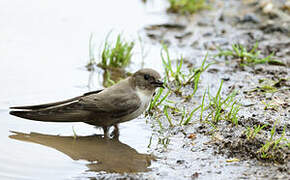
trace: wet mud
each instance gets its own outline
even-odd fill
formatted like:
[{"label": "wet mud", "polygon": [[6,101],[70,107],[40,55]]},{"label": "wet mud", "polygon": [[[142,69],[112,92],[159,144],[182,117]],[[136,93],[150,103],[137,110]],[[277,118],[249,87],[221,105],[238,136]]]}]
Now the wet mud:
[{"label": "wet mud", "polygon": [[[212,56],[206,61],[215,63],[202,75],[200,87],[195,96],[188,102],[184,102],[178,94],[171,94],[169,99],[179,103],[175,107],[185,106],[195,108],[196,104],[201,102],[203,92],[209,87],[215,93],[219,87],[219,81],[224,80],[222,92],[225,97],[234,90],[238,92],[236,97],[241,105],[239,113],[238,126],[226,121],[218,122],[214,131],[210,125],[199,122],[198,115],[192,120],[192,124],[183,127],[166,129],[161,131],[155,123],[156,136],[166,136],[169,142],[164,151],[159,154],[165,158],[171,157],[172,161],[164,163],[163,166],[171,167],[178,172],[182,172],[179,167],[187,168],[192,170],[192,174],[181,173],[181,178],[217,179],[221,178],[248,179],[256,178],[277,179],[289,179],[290,152],[289,145],[285,146],[268,153],[268,158],[262,158],[260,149],[267,142],[274,125],[276,130],[275,137],[280,137],[284,134],[285,142],[289,144],[290,129],[290,83],[289,79],[290,53],[290,36],[289,32],[290,26],[289,12],[279,9],[279,2],[273,2],[275,6],[274,10],[268,14],[263,12],[263,6],[257,1],[229,1],[214,3],[212,11],[201,11],[190,18],[186,18],[176,15],[171,22],[149,26],[145,28],[144,33],[153,43],[164,43],[173,51],[183,55],[187,65],[192,66],[199,66],[206,52]],[[242,44],[248,49],[252,49],[257,41],[259,45],[259,50],[263,56],[268,56],[273,53],[273,59],[279,59],[282,63],[276,63],[258,64],[250,66],[241,66],[239,60],[233,58],[227,59],[214,56],[222,49],[230,49],[233,43]],[[246,135],[247,128],[262,125],[268,124],[254,139],[248,139]],[[181,116],[172,115],[173,120],[177,124]],[[163,114],[160,118],[163,124],[169,124]],[[181,89],[183,94],[190,90],[191,86]],[[187,157],[178,153],[174,158],[175,151],[183,152],[189,156]],[[225,158],[223,163],[228,167],[224,168],[219,158]],[[211,170],[213,163],[216,170]],[[168,170],[165,176],[170,174]],[[231,171],[234,166],[236,170]]]}]

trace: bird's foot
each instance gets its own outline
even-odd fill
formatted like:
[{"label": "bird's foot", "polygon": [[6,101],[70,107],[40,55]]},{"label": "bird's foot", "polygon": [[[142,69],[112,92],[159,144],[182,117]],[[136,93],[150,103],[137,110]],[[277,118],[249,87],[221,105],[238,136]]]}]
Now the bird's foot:
[{"label": "bird's foot", "polygon": [[114,129],[112,133],[111,132],[111,136],[114,138],[112,139],[119,139],[119,134],[120,136],[119,129],[118,125],[114,125]]},{"label": "bird's foot", "polygon": [[109,135],[108,134],[109,128],[107,126],[103,126],[105,127],[102,127],[104,132],[104,139],[109,139]]}]

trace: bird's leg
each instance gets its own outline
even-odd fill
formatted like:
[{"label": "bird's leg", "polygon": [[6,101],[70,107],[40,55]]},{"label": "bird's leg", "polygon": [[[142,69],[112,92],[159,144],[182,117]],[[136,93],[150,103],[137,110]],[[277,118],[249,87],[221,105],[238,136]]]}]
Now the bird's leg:
[{"label": "bird's leg", "polygon": [[104,134],[104,138],[108,138],[109,136],[108,137],[108,132],[109,128],[106,126],[101,127],[103,128]]},{"label": "bird's leg", "polygon": [[119,138],[119,128],[117,123],[115,126],[114,124],[114,131],[112,132],[112,136],[115,138]]}]

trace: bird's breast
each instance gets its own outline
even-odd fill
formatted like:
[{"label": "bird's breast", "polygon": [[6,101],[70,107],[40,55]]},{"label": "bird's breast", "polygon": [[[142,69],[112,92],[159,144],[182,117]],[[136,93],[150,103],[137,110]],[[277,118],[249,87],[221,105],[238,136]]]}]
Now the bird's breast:
[{"label": "bird's breast", "polygon": [[152,95],[151,95],[145,91],[146,92],[142,91],[138,91],[137,89],[137,95],[140,99],[140,104],[139,108],[135,110],[135,111],[123,118],[122,117],[122,122],[128,121],[136,118],[142,114],[147,108],[148,107],[151,100],[153,93],[152,94]]}]

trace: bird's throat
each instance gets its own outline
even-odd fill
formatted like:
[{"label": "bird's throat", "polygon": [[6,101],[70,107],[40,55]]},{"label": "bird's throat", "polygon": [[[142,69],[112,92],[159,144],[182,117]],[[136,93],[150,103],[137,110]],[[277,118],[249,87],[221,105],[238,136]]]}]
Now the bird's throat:
[{"label": "bird's throat", "polygon": [[153,94],[155,92],[153,92],[149,90],[143,90],[138,88],[137,87],[136,92],[142,103],[142,104],[146,106],[149,105],[150,102]]}]

